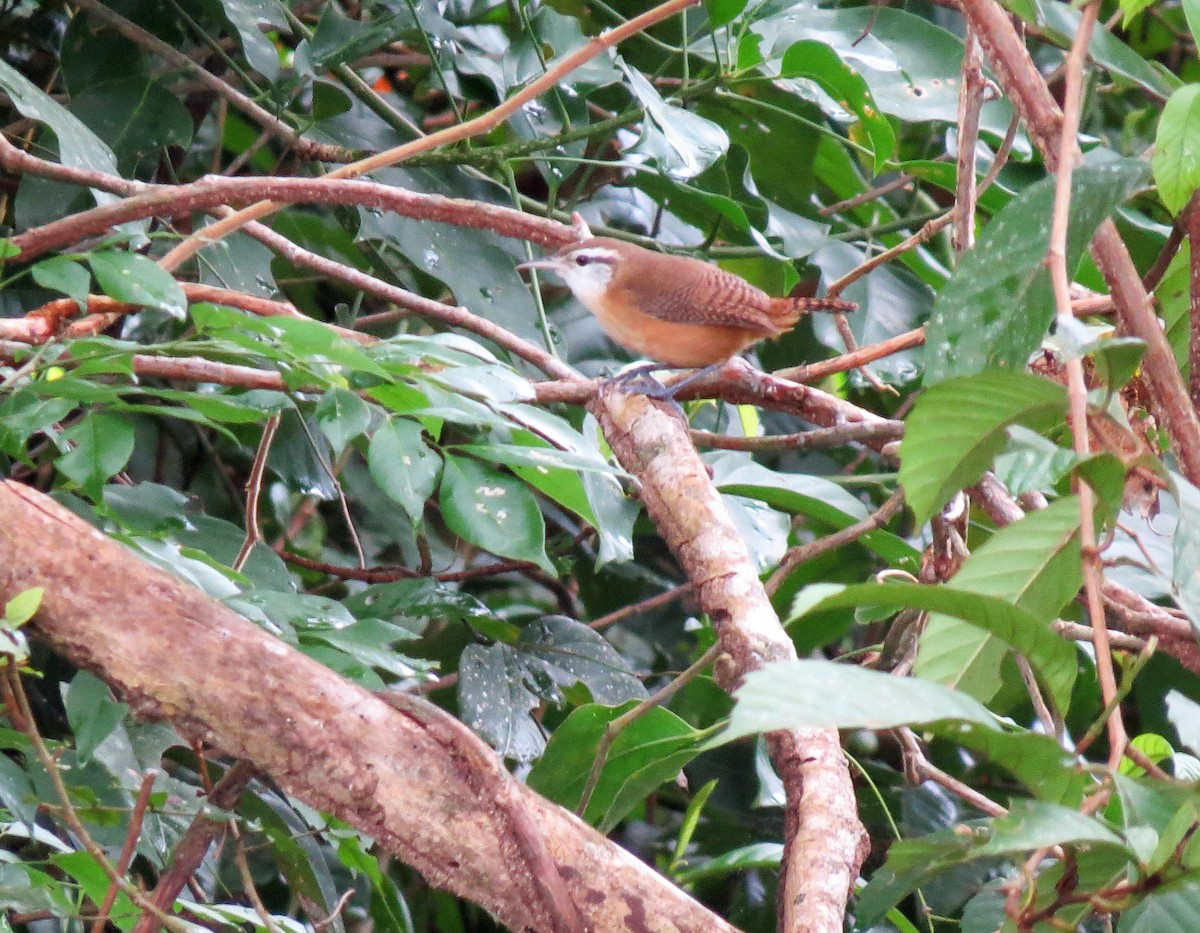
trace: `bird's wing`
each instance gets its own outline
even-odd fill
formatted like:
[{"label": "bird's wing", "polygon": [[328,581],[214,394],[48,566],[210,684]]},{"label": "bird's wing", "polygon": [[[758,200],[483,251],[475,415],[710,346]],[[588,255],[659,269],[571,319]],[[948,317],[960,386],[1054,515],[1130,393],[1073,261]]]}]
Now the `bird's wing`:
[{"label": "bird's wing", "polygon": [[771,303],[767,295],[744,280],[715,266],[707,266],[698,274],[692,274],[672,288],[643,288],[639,290],[638,303],[642,311],[650,316],[663,321],[735,327],[769,336],[779,334],[781,329],[773,323],[767,311]]}]

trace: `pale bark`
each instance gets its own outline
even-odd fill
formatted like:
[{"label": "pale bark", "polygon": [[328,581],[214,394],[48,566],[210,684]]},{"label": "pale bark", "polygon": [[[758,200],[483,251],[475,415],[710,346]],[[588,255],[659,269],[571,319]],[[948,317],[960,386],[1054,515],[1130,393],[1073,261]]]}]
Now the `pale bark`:
[{"label": "pale bark", "polygon": [[[695,586],[697,600],[714,623],[723,653],[716,663],[715,677],[724,689],[733,690],[745,675],[773,661],[796,659],[796,652],[769,600],[749,554],[688,435],[682,419],[665,403],[619,391],[604,392],[592,407],[619,462],[641,482],[640,496],[652,520]],[[787,792],[785,852],[779,896],[780,929],[787,932],[840,933],[844,928],[848,895],[869,848],[869,839],[857,815],[855,793],[836,729],[800,728],[768,735],[772,757]]]},{"label": "pale bark", "polygon": [[0,483],[0,603],[33,586],[46,589],[32,628],[72,662],[97,673],[117,689],[138,717],[170,721],[184,736],[253,763],[297,799],[352,824],[419,871],[432,884],[478,903],[511,929],[538,931],[697,931],[731,933],[735,929],[676,888],[654,870],[512,778],[493,753],[458,722],[432,705],[405,698],[399,710],[278,640],[194,588],[145,562],[44,495],[11,481]]}]

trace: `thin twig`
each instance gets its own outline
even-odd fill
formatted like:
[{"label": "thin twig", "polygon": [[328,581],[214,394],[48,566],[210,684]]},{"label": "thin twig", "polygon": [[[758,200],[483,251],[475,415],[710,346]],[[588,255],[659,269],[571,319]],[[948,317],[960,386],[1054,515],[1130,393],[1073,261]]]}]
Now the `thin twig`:
[{"label": "thin twig", "polygon": [[[157,769],[149,769],[145,773],[132,811],[123,846],[115,866],[119,874],[123,876],[129,869],[136,851],[137,842],[140,835],[153,787],[159,773]],[[119,892],[119,886],[111,881],[93,924],[91,933],[102,933],[110,920],[109,915]]]},{"label": "thin twig", "polygon": [[835,447],[855,442],[898,439],[903,436],[904,428],[901,422],[849,424],[837,427],[818,429],[790,434],[753,437],[725,435],[701,430],[691,430],[691,437],[696,444],[721,449],[758,452],[799,450]]},{"label": "thin twig", "polygon": [[968,785],[938,768],[929,761],[911,729],[903,727],[896,732],[904,752],[906,763],[918,778],[932,781],[960,798],[978,810],[990,816],[997,817],[1005,815],[1008,810]]},{"label": "thin twig", "polygon": [[247,484],[246,525],[246,536],[237,556],[231,567],[235,571],[240,572],[248,559],[255,544],[263,540],[258,514],[259,502],[261,495],[263,478],[271,445],[281,422],[281,415],[277,413],[270,416],[264,424],[262,436],[255,457]]},{"label": "thin twig", "polygon": [[[625,39],[695,4],[699,0],[669,0],[662,4],[592,39],[531,82],[519,92],[480,116],[357,162],[342,166],[325,177],[350,178],[400,163],[414,155],[446,146],[489,131],[500,125],[525,104],[557,86],[571,72]],[[172,271],[205,246],[228,235],[250,221],[261,219],[280,207],[269,200],[254,205],[226,218],[185,240],[160,260],[162,268]]]},{"label": "thin twig", "polygon": [[281,933],[280,929],[271,916],[261,899],[248,863],[240,829],[236,819],[229,819],[228,824],[228,830],[234,841],[234,858],[243,885],[243,889],[260,921],[269,933]]},{"label": "thin twig", "polygon": [[960,254],[973,246],[977,197],[976,182],[976,160],[975,153],[986,81],[983,75],[980,46],[972,28],[968,26],[965,37],[958,108],[958,124],[955,210],[953,216],[952,244],[956,253]]},{"label": "thin twig", "polygon": [[[1085,7],[1066,64],[1066,88],[1059,144],[1055,194],[1049,246],[1046,259],[1052,282],[1057,313],[1064,319],[1071,318],[1070,278],[1066,263],[1066,248],[1071,196],[1072,175],[1078,151],[1076,138],[1082,105],[1083,68],[1087,55],[1087,45],[1099,14],[1099,3],[1094,0]],[[1080,530],[1084,585],[1090,622],[1096,634],[1094,641],[1098,679],[1106,709],[1112,707],[1107,722],[1110,744],[1108,765],[1115,769],[1119,764],[1128,740],[1119,705],[1113,702],[1118,692],[1101,595],[1102,571],[1096,538],[1094,493],[1089,485],[1076,477],[1074,483],[1079,499],[1081,522]],[[1076,453],[1083,459],[1091,452],[1087,423],[1087,390],[1082,360],[1073,352],[1066,359],[1070,421]]]},{"label": "thin twig", "polygon": [[853,542],[884,525],[904,507],[904,492],[898,488],[883,505],[866,517],[843,529],[808,543],[793,547],[786,552],[778,567],[765,584],[768,593],[773,595],[795,567],[825,553]]}]

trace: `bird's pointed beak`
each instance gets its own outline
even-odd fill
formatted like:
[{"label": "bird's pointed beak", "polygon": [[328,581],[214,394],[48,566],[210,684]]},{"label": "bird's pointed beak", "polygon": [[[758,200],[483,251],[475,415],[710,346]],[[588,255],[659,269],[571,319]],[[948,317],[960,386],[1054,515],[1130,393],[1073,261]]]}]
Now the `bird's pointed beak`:
[{"label": "bird's pointed beak", "polygon": [[543,257],[543,258],[526,261],[521,263],[516,266],[516,270],[544,269],[553,270],[558,268],[559,264],[555,258],[551,257]]}]

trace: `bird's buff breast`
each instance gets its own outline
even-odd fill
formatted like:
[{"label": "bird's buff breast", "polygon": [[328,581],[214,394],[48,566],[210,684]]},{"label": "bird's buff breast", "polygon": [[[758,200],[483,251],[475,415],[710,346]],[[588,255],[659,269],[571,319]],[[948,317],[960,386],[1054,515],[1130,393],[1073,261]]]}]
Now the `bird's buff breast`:
[{"label": "bird's buff breast", "polygon": [[734,327],[705,324],[692,324],[664,321],[641,312],[627,302],[584,298],[584,303],[598,319],[606,333],[616,342],[642,356],[678,368],[701,367],[728,359],[762,337]]}]

